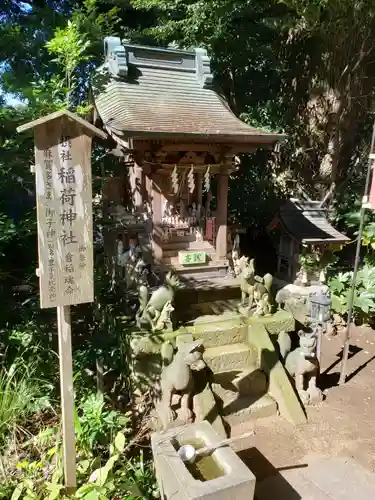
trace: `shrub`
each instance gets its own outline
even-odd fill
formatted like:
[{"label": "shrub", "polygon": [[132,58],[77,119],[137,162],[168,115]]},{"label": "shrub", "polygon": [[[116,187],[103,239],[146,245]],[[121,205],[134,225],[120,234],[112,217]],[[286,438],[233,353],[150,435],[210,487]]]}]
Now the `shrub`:
[{"label": "shrub", "polygon": [[129,417],[118,412],[107,408],[102,394],[92,394],[83,399],[78,409],[79,417],[76,414],[75,425],[77,446],[87,453],[92,453],[103,447],[108,446],[115,434],[120,431],[127,432],[127,428],[130,422]]},{"label": "shrub", "polygon": [[[23,447],[27,454],[20,462],[6,465],[7,469],[4,483],[0,488],[0,499],[29,499],[52,500],[64,498],[68,499],[103,500],[146,500],[159,497],[155,479],[153,473],[151,460],[145,459],[142,450],[136,454],[129,455],[130,445],[127,437],[131,430],[130,419],[113,410],[108,410],[101,396],[92,395],[80,405],[76,419],[77,490],[73,495],[65,495],[63,486],[61,438],[57,428],[46,427],[35,439],[29,440]],[[115,432],[115,428],[125,423],[123,430]],[[98,444],[97,439],[103,444]]]},{"label": "shrub", "polygon": [[[365,266],[358,271],[357,275],[354,298],[353,308],[354,318],[356,321],[371,322],[375,312],[375,267]],[[331,292],[332,302],[332,310],[341,316],[345,316],[347,312],[351,293],[353,277],[353,272],[339,273],[331,278],[328,283]]]}]

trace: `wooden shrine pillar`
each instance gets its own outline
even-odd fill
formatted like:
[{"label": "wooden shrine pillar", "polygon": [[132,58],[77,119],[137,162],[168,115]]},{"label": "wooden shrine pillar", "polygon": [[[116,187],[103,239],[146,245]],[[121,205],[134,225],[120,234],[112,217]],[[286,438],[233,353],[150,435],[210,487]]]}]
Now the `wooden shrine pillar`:
[{"label": "wooden shrine pillar", "polygon": [[162,195],[158,180],[153,178],[151,182],[152,211],[152,221],[153,225],[152,238],[152,249],[154,262],[161,262],[163,254],[161,243],[162,236],[161,232],[162,210]]},{"label": "wooden shrine pillar", "polygon": [[217,175],[217,197],[216,220],[217,229],[216,242],[216,252],[217,260],[221,261],[227,259],[227,227],[228,205],[228,173],[221,173]]},{"label": "wooden shrine pillar", "polygon": [[202,197],[203,199],[202,193],[203,195],[202,191],[203,185],[202,187],[203,178],[203,174],[198,172],[197,174],[196,172],[196,199],[197,205],[201,205],[202,208]]}]

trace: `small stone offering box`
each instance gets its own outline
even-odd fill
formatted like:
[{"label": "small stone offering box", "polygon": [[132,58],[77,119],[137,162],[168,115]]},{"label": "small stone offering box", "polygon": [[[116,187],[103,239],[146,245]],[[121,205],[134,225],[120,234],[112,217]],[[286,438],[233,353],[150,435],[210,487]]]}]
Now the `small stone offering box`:
[{"label": "small stone offering box", "polygon": [[203,457],[197,457],[193,464],[186,464],[179,458],[177,451],[183,444],[191,444],[197,449],[207,446],[211,446],[220,443],[222,439],[214,430],[209,422],[202,421],[159,433],[154,433],[151,437],[151,441],[157,479],[162,500],[176,499],[181,500],[253,500],[256,480],[255,476],[245,465],[233,450],[228,446],[217,449],[211,455]]}]

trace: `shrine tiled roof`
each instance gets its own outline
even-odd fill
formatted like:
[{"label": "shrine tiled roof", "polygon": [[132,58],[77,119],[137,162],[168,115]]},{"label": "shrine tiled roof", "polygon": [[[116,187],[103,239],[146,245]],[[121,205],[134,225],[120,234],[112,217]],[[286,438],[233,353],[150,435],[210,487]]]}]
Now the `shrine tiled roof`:
[{"label": "shrine tiled roof", "polygon": [[213,90],[209,59],[204,50],[184,51],[122,44],[119,38],[108,37],[105,42],[106,52],[106,63],[99,69],[93,84],[93,91],[95,106],[104,126],[116,134],[128,137],[145,137],[194,138],[211,139],[219,142],[252,143],[258,145],[272,145],[284,138],[281,134],[270,133],[247,125],[235,116],[223,98]]},{"label": "shrine tiled roof", "polygon": [[285,229],[296,239],[302,243],[306,244],[321,243],[343,243],[349,241],[349,238],[338,231],[331,225],[327,219],[327,213],[319,201],[302,201],[295,199],[290,199],[281,208],[279,216],[281,222]]}]

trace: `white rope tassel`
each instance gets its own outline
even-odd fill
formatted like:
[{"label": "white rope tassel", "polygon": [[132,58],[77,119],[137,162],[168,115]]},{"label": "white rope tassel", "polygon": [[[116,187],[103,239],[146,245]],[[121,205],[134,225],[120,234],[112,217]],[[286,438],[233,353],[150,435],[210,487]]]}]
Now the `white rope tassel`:
[{"label": "white rope tassel", "polygon": [[192,164],[190,171],[189,169],[188,178],[188,186],[190,194],[192,194],[193,193],[195,188],[194,171],[193,165]]},{"label": "white rope tassel", "polygon": [[178,175],[177,166],[175,166],[171,175],[172,189],[173,193],[176,194],[178,193],[179,189],[179,182]]},{"label": "white rope tassel", "polygon": [[210,166],[208,166],[206,171],[204,175],[204,187],[206,192],[208,193],[210,190],[210,175],[211,177],[210,170]]}]

